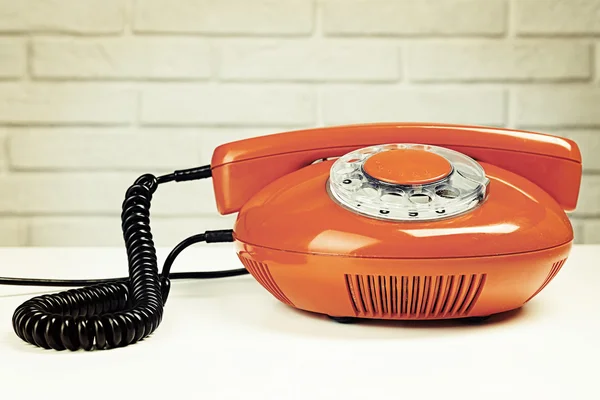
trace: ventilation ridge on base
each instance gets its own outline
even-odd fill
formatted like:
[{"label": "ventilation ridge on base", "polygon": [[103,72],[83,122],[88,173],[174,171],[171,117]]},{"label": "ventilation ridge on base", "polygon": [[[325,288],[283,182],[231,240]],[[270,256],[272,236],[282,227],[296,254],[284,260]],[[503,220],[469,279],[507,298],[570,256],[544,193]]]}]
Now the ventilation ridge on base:
[{"label": "ventilation ridge on base", "polygon": [[442,276],[384,276],[374,275],[344,274],[345,282],[349,301],[356,315],[360,317],[392,317],[411,319],[451,317],[467,316],[476,304],[484,287],[487,278],[487,274],[474,274]]},{"label": "ventilation ridge on base", "polygon": [[267,264],[255,261],[238,254],[239,259],[254,278],[268,291],[275,297],[282,302],[293,307],[293,303],[290,301],[277,284],[271,273]]}]

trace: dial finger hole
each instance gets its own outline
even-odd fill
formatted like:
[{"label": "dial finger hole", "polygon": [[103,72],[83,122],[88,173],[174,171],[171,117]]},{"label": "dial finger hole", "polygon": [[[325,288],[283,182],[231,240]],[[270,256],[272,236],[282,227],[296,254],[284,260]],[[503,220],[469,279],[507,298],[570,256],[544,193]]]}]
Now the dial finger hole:
[{"label": "dial finger hole", "polygon": [[337,174],[342,175],[346,175],[351,173],[354,172],[355,169],[353,167],[349,166],[343,166],[341,167],[335,171]]},{"label": "dial finger hole", "polygon": [[416,204],[425,204],[429,203],[433,200],[432,199],[428,194],[424,193],[414,193],[409,196],[410,201],[411,201]]},{"label": "dial finger hole", "polygon": [[459,193],[458,189],[449,186],[445,186],[437,189],[436,190],[436,195],[443,198],[449,199],[453,199],[458,197],[460,193]]},{"label": "dial finger hole", "polygon": [[461,165],[459,169],[458,168],[458,173],[462,176],[466,178],[474,181],[477,182],[479,181],[479,174],[477,170],[471,166],[469,165]]},{"label": "dial finger hole", "polygon": [[360,189],[357,193],[357,197],[358,196],[371,199],[376,197],[378,194],[378,190],[370,187]]},{"label": "dial finger hole", "polygon": [[344,189],[354,191],[360,189],[362,183],[360,179],[352,178],[347,178],[341,181],[341,185]]},{"label": "dial finger hole", "polygon": [[389,203],[394,203],[396,204],[402,202],[403,196],[404,198],[404,193],[398,192],[389,192],[381,196],[381,200],[384,202]]}]

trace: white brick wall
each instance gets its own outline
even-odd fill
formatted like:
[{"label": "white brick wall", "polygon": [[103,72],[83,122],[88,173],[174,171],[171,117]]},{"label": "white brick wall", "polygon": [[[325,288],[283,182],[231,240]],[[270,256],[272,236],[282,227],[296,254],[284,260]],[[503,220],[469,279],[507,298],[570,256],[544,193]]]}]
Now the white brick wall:
[{"label": "white brick wall", "polygon": [[7,152],[8,154],[7,147],[6,132],[5,128],[0,128],[0,174],[1,174],[6,170],[7,166]]},{"label": "white brick wall", "polygon": [[299,86],[220,84],[201,84],[203,85],[181,84],[150,87],[141,90],[140,123],[144,125],[259,125],[273,125],[282,126],[311,125],[315,123],[315,111],[316,107],[314,90]]},{"label": "white brick wall", "polygon": [[[11,158],[11,166],[14,171],[38,171],[42,170],[69,171],[81,170],[98,171],[138,171],[163,170],[167,171],[179,168],[183,165],[197,165],[200,161],[198,146],[199,135],[193,131],[165,129],[143,129],[135,131],[128,128],[74,127],[49,128],[44,127],[32,127],[28,128],[9,128],[8,152]],[[139,148],[143,142],[143,153]],[[168,151],[168,149],[177,149],[177,151]]]},{"label": "white brick wall", "polygon": [[9,217],[4,217],[0,219],[0,243],[4,246],[22,246],[27,244],[27,223],[23,218]]},{"label": "white brick wall", "polygon": [[79,79],[107,78],[137,80],[144,79],[206,79],[211,76],[210,55],[210,48],[205,40],[192,38],[129,38],[117,37],[100,39],[62,37],[58,38],[44,38],[33,41],[32,76],[36,78]]},{"label": "white brick wall", "polygon": [[85,124],[114,125],[118,124],[127,125],[134,121],[137,103],[137,94],[134,90],[124,87],[115,87],[110,85],[81,83],[59,83],[17,82],[17,83],[0,83],[0,123],[32,125],[45,124]]},{"label": "white brick wall", "polygon": [[467,120],[474,124],[495,125],[502,125],[505,121],[505,93],[503,89],[497,88],[447,88],[384,86],[368,86],[363,85],[351,87],[334,87],[324,88],[322,92],[321,104],[324,124],[331,125],[349,123],[388,121],[440,121],[460,123]]},{"label": "white brick wall", "polygon": [[6,38],[0,38],[0,79],[18,78],[24,75],[26,71],[26,41],[22,39]]},{"label": "white brick wall", "polygon": [[485,4],[480,0],[322,0],[322,12],[323,30],[327,33],[333,35],[347,35],[358,36],[369,35],[392,36],[408,35],[413,36],[499,36],[503,34],[507,25],[506,14],[507,2],[502,0],[485,0]]},{"label": "white brick wall", "polygon": [[174,2],[170,0],[139,0],[133,18],[134,32],[159,33],[201,33],[209,35],[233,34],[254,36],[267,35],[302,35],[309,34],[313,27],[313,2],[304,0],[178,0]]},{"label": "white brick wall", "polygon": [[44,32],[78,34],[95,34],[118,33],[123,30],[125,23],[125,8],[127,0],[62,0],[58,1],[38,0],[0,0],[0,32],[39,33]]},{"label": "white brick wall", "polygon": [[[213,148],[228,141],[292,129],[326,125],[378,121],[423,121],[480,124],[531,129],[567,136],[581,144],[585,172],[578,210],[571,215],[578,243],[600,243],[600,0],[59,0],[0,0],[0,225],[0,246],[122,245],[119,214],[125,190],[141,172],[159,173],[209,163]],[[216,213],[210,181],[160,187],[153,200],[153,231],[158,245],[170,245],[197,231],[231,227],[235,216],[221,217]]]},{"label": "white brick wall", "polygon": [[583,177],[581,189],[581,197],[575,215],[580,215],[584,217],[596,217],[600,216],[600,202],[597,200],[600,199],[600,176],[591,175],[587,175]]},{"label": "white brick wall", "polygon": [[485,40],[471,42],[439,41],[432,43],[418,43],[410,46],[407,65],[409,78],[417,82],[433,82],[456,81],[460,82],[493,81],[505,82],[516,81],[534,81],[589,80],[592,74],[591,49],[589,44],[566,41],[537,41],[533,42],[525,40]]},{"label": "white brick wall", "polygon": [[380,82],[396,82],[400,76],[399,51],[398,46],[391,43],[380,43],[331,40],[312,41],[302,40],[290,40],[286,41],[276,40],[260,41],[256,40],[250,41],[246,40],[242,42],[225,42],[219,48],[219,75],[223,80],[250,81],[254,80],[267,81],[297,81],[346,82],[351,81]]},{"label": "white brick wall", "polygon": [[600,33],[600,2],[595,0],[517,0],[514,3],[514,23],[516,31],[520,34],[536,36],[553,35],[575,35],[579,34],[583,35],[596,33]]},{"label": "white brick wall", "polygon": [[513,107],[515,123],[521,126],[543,126],[547,127],[560,126],[578,126],[587,127],[600,125],[600,88],[585,84],[567,87],[561,86],[550,86],[530,88],[519,88],[514,90]]}]

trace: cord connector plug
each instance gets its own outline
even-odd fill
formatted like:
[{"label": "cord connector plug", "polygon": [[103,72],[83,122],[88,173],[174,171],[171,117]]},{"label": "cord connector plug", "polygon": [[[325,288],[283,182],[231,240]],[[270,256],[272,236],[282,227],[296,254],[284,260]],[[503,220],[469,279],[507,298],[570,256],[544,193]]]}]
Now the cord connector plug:
[{"label": "cord connector plug", "polygon": [[206,243],[234,242],[233,234],[233,230],[229,229],[230,230],[220,230],[206,231],[205,233]]},{"label": "cord connector plug", "polygon": [[182,170],[173,171],[174,181],[178,182],[203,179],[212,177],[212,172],[209,164],[204,166],[198,167]]}]

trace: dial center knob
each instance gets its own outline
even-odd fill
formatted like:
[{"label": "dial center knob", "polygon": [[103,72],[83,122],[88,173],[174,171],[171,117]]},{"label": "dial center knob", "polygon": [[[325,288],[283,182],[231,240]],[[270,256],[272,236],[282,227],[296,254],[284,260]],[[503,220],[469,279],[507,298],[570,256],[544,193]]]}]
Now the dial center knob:
[{"label": "dial center knob", "polygon": [[449,175],[452,171],[452,167],[449,161],[442,156],[429,151],[418,149],[395,149],[380,152],[368,158],[364,163],[363,168],[366,173],[377,180],[392,184],[403,185],[422,185],[438,181]]}]

